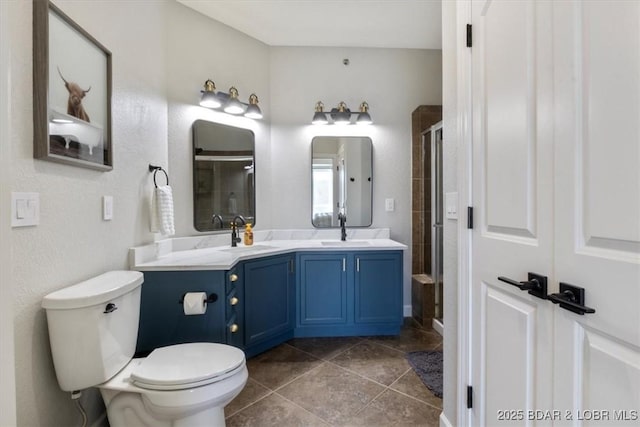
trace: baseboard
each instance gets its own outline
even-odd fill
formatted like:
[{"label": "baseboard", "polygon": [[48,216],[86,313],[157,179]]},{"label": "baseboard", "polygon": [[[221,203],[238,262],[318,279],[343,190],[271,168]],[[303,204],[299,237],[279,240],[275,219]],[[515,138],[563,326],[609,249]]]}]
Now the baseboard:
[{"label": "baseboard", "polygon": [[445,415],[444,411],[442,412],[441,413],[439,419],[440,423],[440,427],[453,427],[452,422],[451,424]]},{"label": "baseboard", "polygon": [[444,330],[443,323],[439,320],[434,318],[433,320],[432,318],[432,328],[442,336],[443,336]]},{"label": "baseboard", "polygon": [[403,308],[403,317],[412,317],[412,306],[410,305],[404,305]]}]

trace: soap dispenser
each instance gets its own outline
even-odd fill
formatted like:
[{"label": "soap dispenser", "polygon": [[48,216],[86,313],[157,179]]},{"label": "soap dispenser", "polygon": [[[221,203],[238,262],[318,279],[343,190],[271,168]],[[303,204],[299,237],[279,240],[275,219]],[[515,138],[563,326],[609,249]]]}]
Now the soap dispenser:
[{"label": "soap dispenser", "polygon": [[252,228],[250,223],[247,223],[245,227],[244,236],[244,245],[247,246],[253,245],[253,233]]}]

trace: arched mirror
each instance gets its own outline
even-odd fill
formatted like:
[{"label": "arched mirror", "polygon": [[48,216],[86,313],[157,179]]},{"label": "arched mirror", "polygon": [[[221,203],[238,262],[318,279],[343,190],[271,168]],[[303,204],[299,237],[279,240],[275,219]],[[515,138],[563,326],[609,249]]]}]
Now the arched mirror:
[{"label": "arched mirror", "polygon": [[254,148],[255,140],[253,131],[201,120],[196,120],[193,125],[193,170],[194,228],[199,231],[212,231],[220,229],[229,229],[231,220],[237,215],[242,215],[248,223],[255,225],[255,163]]},{"label": "arched mirror", "polygon": [[343,213],[347,216],[347,227],[364,227],[372,225],[372,140],[368,137],[347,137],[319,136],[312,139],[312,223],[315,228],[339,227],[338,214]]}]

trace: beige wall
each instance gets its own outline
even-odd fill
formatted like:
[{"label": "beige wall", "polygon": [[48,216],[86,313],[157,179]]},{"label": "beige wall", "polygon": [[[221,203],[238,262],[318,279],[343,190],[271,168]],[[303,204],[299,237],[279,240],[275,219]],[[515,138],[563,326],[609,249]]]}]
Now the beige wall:
[{"label": "beige wall", "polygon": [[[54,425],[78,425],[79,417],[68,395],[58,388],[50,354],[44,311],[40,307],[42,297],[52,291],[109,270],[127,268],[127,248],[150,241],[147,206],[143,201],[151,190],[147,164],[152,163],[167,164],[167,105],[165,91],[165,4],[161,2],[130,1],[102,0],[89,2],[55,1],[58,6],[113,53],[113,171],[101,172],[33,159],[32,100],[32,1],[12,1],[8,8],[12,48],[11,66],[11,122],[10,187],[12,191],[40,192],[40,226],[15,229],[11,231],[13,259],[11,265],[10,280],[13,284],[18,425],[23,426]],[[104,194],[114,196],[114,220],[105,223],[101,216],[101,198]],[[82,398],[91,415],[102,411],[99,394],[94,389]]]}]

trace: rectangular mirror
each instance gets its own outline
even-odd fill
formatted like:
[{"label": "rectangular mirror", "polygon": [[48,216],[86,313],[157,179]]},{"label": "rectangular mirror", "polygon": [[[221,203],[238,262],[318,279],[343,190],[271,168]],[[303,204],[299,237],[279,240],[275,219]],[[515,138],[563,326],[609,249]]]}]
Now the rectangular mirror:
[{"label": "rectangular mirror", "polygon": [[312,225],[318,228],[339,227],[338,214],[342,212],[346,215],[348,227],[364,227],[372,225],[372,140],[368,137],[345,137],[319,136],[312,139]]},{"label": "rectangular mirror", "polygon": [[199,231],[211,231],[230,228],[230,223],[236,215],[242,215],[248,223],[255,225],[255,160],[254,151],[255,137],[251,130],[239,128],[201,120],[196,120],[193,125],[193,170],[194,228]]}]

